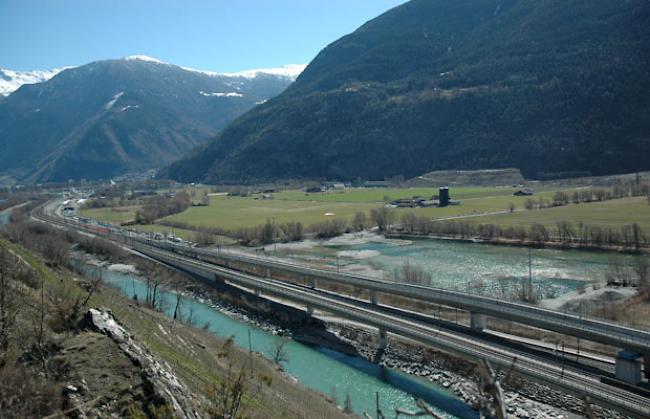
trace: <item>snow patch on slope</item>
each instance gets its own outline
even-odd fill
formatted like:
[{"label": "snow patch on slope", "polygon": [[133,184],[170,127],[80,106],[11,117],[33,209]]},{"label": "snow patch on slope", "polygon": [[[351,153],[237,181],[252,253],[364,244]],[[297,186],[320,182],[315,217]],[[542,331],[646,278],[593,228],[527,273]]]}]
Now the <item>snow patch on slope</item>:
[{"label": "snow patch on slope", "polygon": [[140,108],[140,105],[128,105],[121,108],[121,112],[123,112],[130,109],[136,109]]},{"label": "snow patch on slope", "polygon": [[52,70],[39,71],[41,70],[23,72],[0,68],[0,95],[7,96],[16,90],[21,86],[25,84],[33,84],[45,82],[64,70],[72,67],[65,67]]},{"label": "snow patch on slope", "polygon": [[110,110],[119,99],[124,93],[125,92],[120,92],[114,96],[113,97],[105,106],[105,110]]},{"label": "snow patch on slope", "polygon": [[235,92],[231,92],[225,93],[221,92],[207,93],[209,92],[200,91],[199,94],[203,96],[210,97],[243,97],[243,94],[242,94]]}]

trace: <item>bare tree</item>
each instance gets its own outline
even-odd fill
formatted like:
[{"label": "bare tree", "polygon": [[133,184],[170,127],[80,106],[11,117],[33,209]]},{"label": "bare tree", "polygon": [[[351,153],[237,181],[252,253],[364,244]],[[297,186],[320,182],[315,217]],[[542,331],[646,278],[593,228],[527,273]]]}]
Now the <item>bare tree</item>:
[{"label": "bare tree", "polygon": [[401,220],[402,226],[404,230],[413,233],[418,222],[417,217],[415,214],[409,212],[402,215]]},{"label": "bare tree", "polygon": [[234,337],[230,336],[223,344],[221,350],[218,354],[218,357],[226,361],[226,372],[221,376],[219,380],[210,384],[208,388],[208,398],[209,402],[206,410],[210,418],[219,419],[233,419],[238,417],[238,412],[241,406],[242,399],[246,393],[250,396],[260,390],[262,384],[270,385],[271,381],[270,376],[259,376],[259,386],[257,388],[251,388],[252,381],[254,377],[251,364],[249,367],[251,371],[248,371],[245,365],[237,367],[234,360]]},{"label": "bare tree", "polygon": [[545,242],[548,242],[550,237],[546,228],[543,224],[536,223],[531,226],[529,234],[530,239],[540,245]]},{"label": "bare tree", "polygon": [[181,292],[177,291],[176,294],[176,301],[174,310],[173,319],[176,320],[180,314],[181,307],[182,303],[182,296]]},{"label": "bare tree", "polygon": [[194,236],[194,240],[198,245],[205,246],[209,246],[214,244],[215,243],[215,239],[213,235],[209,232],[202,229],[198,230],[200,231],[195,232]]},{"label": "bare tree", "polygon": [[526,210],[532,210],[535,208],[536,204],[534,199],[530,198],[529,198],[525,201],[524,206]]},{"label": "bare tree", "polygon": [[165,284],[169,283],[170,279],[168,272],[163,268],[155,266],[147,276],[145,281],[146,285],[145,305],[156,310],[162,310],[162,301],[160,288]]},{"label": "bare tree", "polygon": [[636,276],[639,292],[643,294],[646,298],[650,298],[650,263],[647,257],[643,256],[639,256],[636,260],[634,266],[633,264],[633,269]]},{"label": "bare tree", "polygon": [[187,314],[185,323],[190,326],[193,326],[194,324],[194,306],[190,304],[188,310],[188,316]]},{"label": "bare tree", "polygon": [[283,362],[288,362],[288,357],[285,346],[289,341],[289,339],[285,337],[277,337],[271,349],[271,355],[273,360],[275,364],[279,365]]},{"label": "bare tree", "polygon": [[407,259],[402,266],[398,273],[398,280],[407,284],[426,285],[430,284],[431,280],[431,275],[421,266],[413,263]]},{"label": "bare tree", "polygon": [[385,207],[370,210],[370,214],[372,221],[376,224],[380,231],[385,231],[394,223],[396,215],[392,209]]},{"label": "bare tree", "polygon": [[566,243],[571,242],[575,233],[572,228],[571,224],[565,221],[557,221],[556,224],[558,232],[558,236],[561,242]]},{"label": "bare tree", "polygon": [[562,206],[568,204],[568,203],[570,199],[569,195],[565,192],[561,191],[558,191],[554,194],[553,199],[553,205],[556,206]]},{"label": "bare tree", "polygon": [[608,285],[615,285],[628,286],[633,283],[633,278],[634,274],[630,267],[623,264],[619,258],[611,258],[609,261],[608,267],[605,273],[605,278]]},{"label": "bare tree", "polygon": [[367,217],[365,212],[359,211],[354,216],[352,222],[352,228],[356,231],[364,231],[367,225]]}]

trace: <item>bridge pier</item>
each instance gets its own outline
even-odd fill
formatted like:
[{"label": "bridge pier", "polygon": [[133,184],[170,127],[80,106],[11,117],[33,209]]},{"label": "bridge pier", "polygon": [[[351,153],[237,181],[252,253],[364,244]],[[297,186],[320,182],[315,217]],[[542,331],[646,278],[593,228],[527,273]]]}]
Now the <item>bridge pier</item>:
[{"label": "bridge pier", "polygon": [[383,355],[388,345],[388,341],[387,332],[383,329],[379,329],[379,338],[377,351],[373,359],[373,364],[374,362],[376,364],[380,362]]},{"label": "bridge pier", "polygon": [[371,290],[370,293],[370,299],[372,304],[377,305],[378,303],[378,298],[377,291],[373,290]]},{"label": "bridge pier", "polygon": [[470,326],[472,330],[478,331],[482,331],[485,329],[486,325],[486,315],[481,313],[471,312],[470,315]]},{"label": "bridge pier", "polygon": [[635,385],[639,384],[642,380],[642,364],[641,355],[632,351],[624,350],[619,352],[616,359],[615,374],[616,379]]}]

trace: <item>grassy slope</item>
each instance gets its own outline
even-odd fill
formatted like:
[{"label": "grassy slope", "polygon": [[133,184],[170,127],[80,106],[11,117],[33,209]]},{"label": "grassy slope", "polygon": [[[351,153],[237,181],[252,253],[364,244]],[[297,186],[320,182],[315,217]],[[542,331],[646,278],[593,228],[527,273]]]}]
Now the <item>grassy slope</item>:
[{"label": "grassy slope", "polygon": [[[162,314],[141,307],[118,291],[110,287],[103,287],[91,299],[91,306],[109,308],[120,322],[126,326],[133,335],[136,341],[164,360],[195,394],[205,394],[207,384],[220,380],[224,376],[225,370],[224,360],[217,356],[224,341],[207,332],[173,321]],[[254,355],[253,360],[255,374],[269,376],[273,379],[270,387],[261,384],[259,392],[244,400],[244,415],[253,418],[300,418],[317,417],[322,418],[341,417],[342,413],[321,395],[297,384],[290,378],[278,373],[270,361]],[[38,272],[50,286],[60,286],[71,279],[70,275],[50,270],[34,255],[21,247],[0,238],[0,245],[10,249]],[[236,364],[242,364],[250,360],[248,353],[242,350],[235,350],[232,356]],[[257,388],[258,384],[254,382],[251,387]],[[77,292],[83,292],[76,287]]]}]

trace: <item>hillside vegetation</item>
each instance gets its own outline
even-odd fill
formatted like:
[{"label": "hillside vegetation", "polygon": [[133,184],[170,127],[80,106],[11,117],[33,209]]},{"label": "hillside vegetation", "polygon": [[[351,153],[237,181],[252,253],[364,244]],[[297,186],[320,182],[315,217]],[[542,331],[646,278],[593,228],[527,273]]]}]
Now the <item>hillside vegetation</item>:
[{"label": "hillside vegetation", "polygon": [[[91,239],[36,223],[18,222],[8,226],[3,235],[14,242],[0,237],[0,382],[0,418],[52,417],[209,418],[242,417],[257,418],[346,417],[344,413],[322,395],[302,387],[262,356],[238,349],[229,338],[218,338],[206,331],[192,327],[183,319],[170,319],[160,312],[160,303],[155,300],[140,301],[129,298],[95,278],[73,273],[67,268],[71,245],[95,253],[97,257],[124,259],[127,255],[120,249],[99,239]],[[162,277],[179,281],[173,272],[154,266],[155,272],[145,272],[157,282]]]},{"label": "hillside vegetation", "polygon": [[501,0],[413,0],[382,15],[323,49],[292,86],[279,96],[243,115],[209,143],[163,171],[163,175],[184,181],[199,180],[210,182],[255,181],[283,178],[378,179],[399,175],[411,177],[436,170],[463,169],[519,168],[527,178],[549,178],[629,172],[650,168],[650,97],[645,93],[650,90],[650,3],[643,0]]}]

